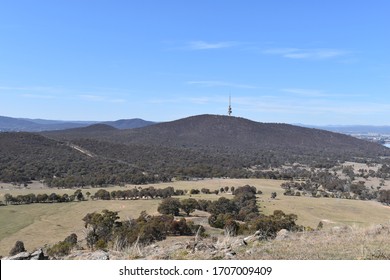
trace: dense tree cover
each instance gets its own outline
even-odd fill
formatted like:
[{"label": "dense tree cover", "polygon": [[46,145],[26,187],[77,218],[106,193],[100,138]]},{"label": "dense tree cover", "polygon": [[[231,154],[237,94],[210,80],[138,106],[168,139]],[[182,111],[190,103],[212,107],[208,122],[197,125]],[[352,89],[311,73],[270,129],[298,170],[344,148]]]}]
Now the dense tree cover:
[{"label": "dense tree cover", "polygon": [[34,180],[39,180],[43,181],[50,187],[57,187],[66,188],[70,187],[99,186],[106,186],[112,184],[120,185],[126,183],[142,184],[168,180],[163,176],[158,177],[146,173],[123,161],[113,160],[101,157],[91,157],[72,148],[68,144],[30,133],[0,133],[0,181],[22,184],[26,184]]}]

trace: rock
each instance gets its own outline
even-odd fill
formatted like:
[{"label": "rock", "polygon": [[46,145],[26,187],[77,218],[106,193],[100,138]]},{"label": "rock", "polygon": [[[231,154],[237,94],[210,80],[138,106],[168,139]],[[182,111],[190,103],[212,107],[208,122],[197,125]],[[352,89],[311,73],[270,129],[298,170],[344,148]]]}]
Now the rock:
[{"label": "rock", "polygon": [[234,259],[236,255],[236,252],[232,251],[234,250],[230,250],[226,252],[225,253],[226,258],[230,259]]},{"label": "rock", "polygon": [[290,236],[289,231],[285,229],[283,229],[278,232],[276,237],[275,240],[285,240],[289,238]]},{"label": "rock", "polygon": [[35,251],[36,252],[31,253],[30,258],[30,260],[44,260],[45,258],[45,256],[42,249],[41,248]]},{"label": "rock", "polygon": [[4,258],[2,259],[7,260],[28,260],[30,259],[30,255],[32,255],[28,252],[22,252],[18,254],[16,254],[16,255]]},{"label": "rock", "polygon": [[100,250],[93,252],[90,256],[90,260],[109,260],[109,254],[107,252]]},{"label": "rock", "polygon": [[244,238],[242,242],[244,245],[248,245],[247,244],[255,241],[259,239],[259,236],[255,234],[256,235],[252,235]]},{"label": "rock", "polygon": [[76,251],[69,255],[64,258],[64,259],[75,260],[109,260],[110,258],[109,253],[106,252],[101,250],[99,250],[92,252],[88,251],[86,252],[80,251]]}]

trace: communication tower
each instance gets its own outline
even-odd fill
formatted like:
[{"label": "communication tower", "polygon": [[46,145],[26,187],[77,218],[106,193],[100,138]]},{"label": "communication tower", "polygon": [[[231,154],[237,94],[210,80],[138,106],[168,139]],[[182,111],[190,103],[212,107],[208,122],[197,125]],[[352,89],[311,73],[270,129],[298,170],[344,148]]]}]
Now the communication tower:
[{"label": "communication tower", "polygon": [[232,112],[231,101],[231,97],[229,94],[229,104],[228,111],[228,115],[231,116]]}]

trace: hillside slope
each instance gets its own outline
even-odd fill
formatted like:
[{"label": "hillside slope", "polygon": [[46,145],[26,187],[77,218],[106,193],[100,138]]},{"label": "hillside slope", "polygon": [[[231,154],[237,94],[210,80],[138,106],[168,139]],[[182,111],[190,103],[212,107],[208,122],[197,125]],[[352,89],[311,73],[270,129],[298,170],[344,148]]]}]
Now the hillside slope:
[{"label": "hillside slope", "polygon": [[72,144],[50,139],[40,135],[24,132],[8,132],[4,133],[0,133],[0,182],[26,183],[32,180],[44,180],[49,184],[55,180],[57,186],[80,186],[94,184],[98,185],[123,182],[125,176],[129,181],[138,176],[142,176],[142,172],[127,163],[109,159],[99,156],[92,156],[92,153]]}]

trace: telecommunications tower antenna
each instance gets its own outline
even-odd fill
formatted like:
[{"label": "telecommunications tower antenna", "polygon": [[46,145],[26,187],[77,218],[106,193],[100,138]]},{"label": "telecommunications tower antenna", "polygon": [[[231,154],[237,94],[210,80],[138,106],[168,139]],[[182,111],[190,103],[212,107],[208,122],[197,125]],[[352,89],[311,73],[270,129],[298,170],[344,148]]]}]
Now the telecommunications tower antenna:
[{"label": "telecommunications tower antenna", "polygon": [[228,110],[228,114],[230,117],[232,113],[231,100],[231,95],[229,95],[229,105]]}]

